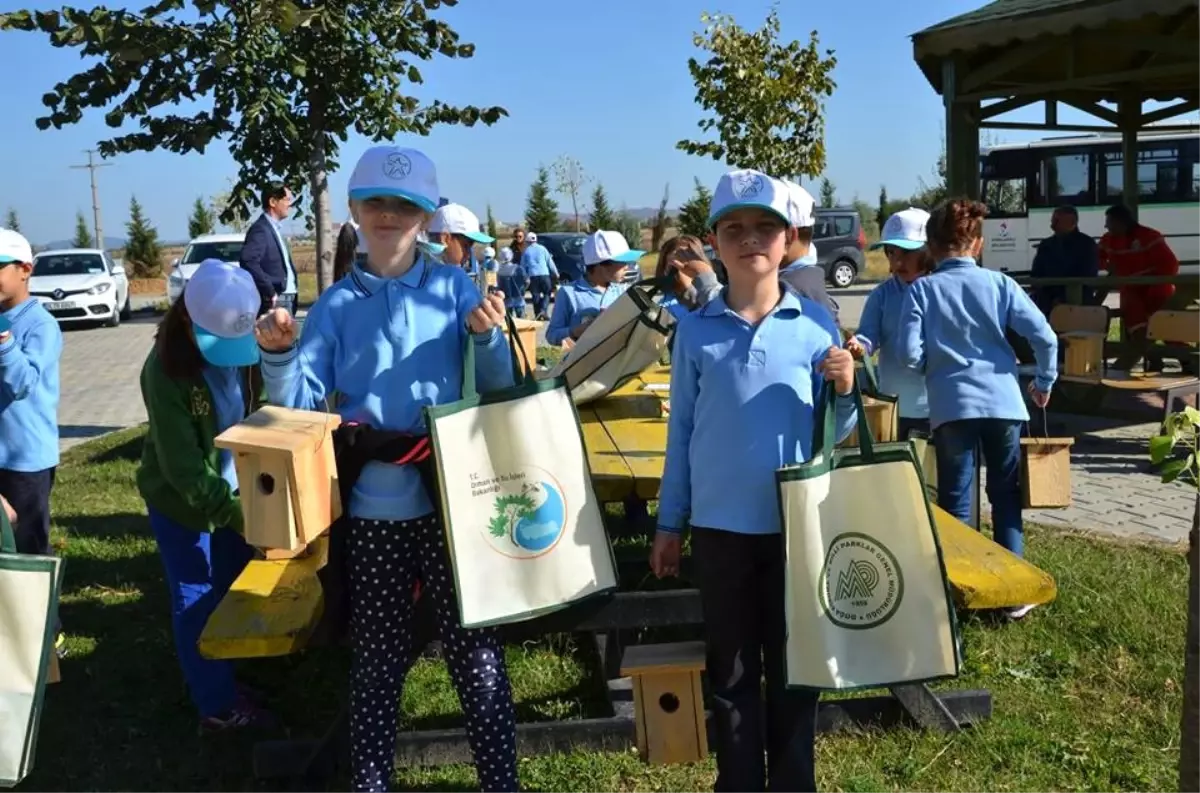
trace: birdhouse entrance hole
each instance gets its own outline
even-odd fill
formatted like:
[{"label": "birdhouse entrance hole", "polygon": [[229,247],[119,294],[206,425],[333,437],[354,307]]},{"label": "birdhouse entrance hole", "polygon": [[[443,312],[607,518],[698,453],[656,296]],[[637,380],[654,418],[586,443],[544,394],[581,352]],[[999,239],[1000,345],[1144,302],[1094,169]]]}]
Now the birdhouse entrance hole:
[{"label": "birdhouse entrance hole", "polygon": [[263,473],[258,478],[259,489],[262,494],[269,495],[273,493],[275,488],[275,482],[274,477],[269,474]]},{"label": "birdhouse entrance hole", "polygon": [[667,713],[673,713],[679,709],[680,705],[680,699],[673,693],[668,692],[663,694],[659,697],[659,705],[662,710]]}]

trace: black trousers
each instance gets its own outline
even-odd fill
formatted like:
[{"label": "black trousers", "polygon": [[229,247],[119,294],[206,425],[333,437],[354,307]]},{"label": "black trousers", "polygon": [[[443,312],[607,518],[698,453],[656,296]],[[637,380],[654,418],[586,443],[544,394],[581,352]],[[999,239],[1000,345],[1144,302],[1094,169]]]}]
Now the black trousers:
[{"label": "black trousers", "polygon": [[[786,688],[785,681],[784,553],[780,534],[748,535],[694,526],[692,534],[692,558],[705,618],[708,676],[712,689],[716,730],[717,777],[715,791],[815,791],[814,748],[819,692]],[[762,679],[766,678],[766,703],[763,698]]]},{"label": "black trousers", "polygon": [[553,291],[553,282],[549,275],[543,276],[530,276],[529,290],[533,303],[534,319],[547,315]]},{"label": "black trousers", "polygon": [[[17,514],[17,521],[13,527],[17,552],[23,554],[53,556],[50,541],[50,494],[55,480],[56,468],[52,468],[34,472],[24,472],[0,469],[0,493],[9,503]],[[61,633],[61,619],[55,629]]]}]

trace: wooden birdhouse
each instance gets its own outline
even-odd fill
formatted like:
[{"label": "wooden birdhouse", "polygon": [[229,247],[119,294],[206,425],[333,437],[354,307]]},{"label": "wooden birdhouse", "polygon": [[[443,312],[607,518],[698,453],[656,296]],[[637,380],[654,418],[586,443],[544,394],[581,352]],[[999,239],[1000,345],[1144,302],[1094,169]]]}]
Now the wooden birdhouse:
[{"label": "wooden birdhouse", "polygon": [[625,650],[620,673],[632,678],[636,721],[636,741],[642,760],[652,764],[666,764],[694,762],[704,759],[708,751],[705,713],[701,685],[701,673],[705,667],[705,646],[702,641],[631,646]]},{"label": "wooden birdhouse", "polygon": [[[863,406],[867,422],[875,442],[888,442],[897,440],[898,413],[896,401],[876,399],[863,395]],[[858,446],[858,433],[856,427],[839,446],[850,448]]]},{"label": "wooden birdhouse", "polygon": [[266,550],[268,558],[285,558],[300,555],[310,543],[327,530],[342,512],[332,434],[341,421],[339,415],[271,406],[265,406],[216,437],[215,446],[233,451],[244,517],[244,535],[248,544]]},{"label": "wooden birdhouse", "polygon": [[[530,367],[537,368],[537,337],[539,329],[547,323],[519,318],[514,318],[513,322],[517,330],[518,357],[524,366],[524,361],[528,360]],[[510,335],[506,324],[502,329],[506,337]],[[524,349],[524,358],[521,357],[521,349]]]},{"label": "wooden birdhouse", "polygon": [[1101,378],[1104,368],[1104,352],[1105,334],[1091,331],[1072,331],[1061,334],[1065,344],[1063,374],[1068,376]]},{"label": "wooden birdhouse", "polygon": [[1021,441],[1021,466],[1023,499],[1025,508],[1065,508],[1071,505],[1070,449],[1074,438],[1039,438],[1023,437]]}]

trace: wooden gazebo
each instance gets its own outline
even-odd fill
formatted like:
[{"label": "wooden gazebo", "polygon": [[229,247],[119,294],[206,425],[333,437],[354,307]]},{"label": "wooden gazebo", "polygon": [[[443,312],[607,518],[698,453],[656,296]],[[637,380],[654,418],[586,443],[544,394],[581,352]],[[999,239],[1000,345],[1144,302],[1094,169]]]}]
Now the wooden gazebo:
[{"label": "wooden gazebo", "polygon": [[[944,98],[948,186],[952,193],[979,197],[979,133],[981,129],[1024,129],[1078,132],[1120,132],[1123,143],[1124,184],[1136,184],[1136,142],[1138,131],[1153,123],[1162,132],[1173,128],[1159,123],[1200,108],[1200,39],[1196,0],[999,0],[914,34],[914,58],[934,89]],[[1037,103],[1045,103],[1044,123],[1018,123],[999,120],[1005,113]],[[1060,124],[1057,117],[1059,103],[1086,112],[1097,119],[1096,125]],[[1146,101],[1174,103],[1151,112],[1142,111]],[[1127,197],[1136,213],[1136,191]]]}]

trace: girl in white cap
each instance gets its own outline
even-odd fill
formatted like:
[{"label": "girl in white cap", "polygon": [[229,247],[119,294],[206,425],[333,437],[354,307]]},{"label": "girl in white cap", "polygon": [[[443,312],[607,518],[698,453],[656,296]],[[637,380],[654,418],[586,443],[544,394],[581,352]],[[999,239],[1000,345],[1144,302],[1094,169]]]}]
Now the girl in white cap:
[{"label": "girl in white cap", "polygon": [[[348,276],[324,292],[310,311],[299,338],[293,317],[275,310],[259,320],[258,336],[263,352],[263,376],[272,404],[319,410],[334,391],[339,395],[337,410],[344,420],[394,439],[413,440],[413,453],[396,459],[365,461],[347,499],[351,642],[354,648],[350,703],[352,782],[355,791],[386,791],[393,772],[399,697],[417,647],[412,594],[415,580],[421,581],[421,597],[432,600],[451,677],[459,696],[482,790],[517,790],[514,707],[500,637],[496,629],[463,629],[436,493],[424,483],[432,478],[424,407],[461,399],[465,344],[475,345],[476,377],[482,392],[513,385],[509,346],[499,326],[504,322],[504,295],[483,296],[459,266],[438,266],[418,244],[418,235],[437,210],[439,193],[434,163],[418,150],[388,145],[370,147],[357,162],[349,184],[350,207],[367,247],[366,261],[354,264]],[[449,204],[438,234],[455,264],[461,261],[461,237],[472,239],[478,227],[453,226]]]},{"label": "girl in white cap", "polygon": [[882,393],[897,395],[899,437],[906,440],[913,431],[929,434],[929,409],[923,373],[906,367],[901,357],[897,337],[900,310],[911,284],[932,269],[933,262],[926,245],[926,226],[930,213],[918,208],[908,208],[892,215],[885,224],[880,240],[869,246],[872,251],[882,247],[888,259],[891,277],[872,291],[865,304],[856,334],[847,341],[845,346],[857,359],[878,353],[879,386]]},{"label": "girl in white cap", "polygon": [[236,265],[211,258],[202,262],[159,326],[154,345],[143,366],[140,383],[149,423],[137,480],[164,568],[172,615],[172,627],[181,671],[205,732],[273,724],[273,718],[236,685],[232,663],[202,658],[196,646],[205,623],[254,553],[242,538],[243,516],[232,453],[215,448],[214,437],[240,421],[258,406],[250,375],[260,356],[253,332],[261,297],[250,274]]}]

